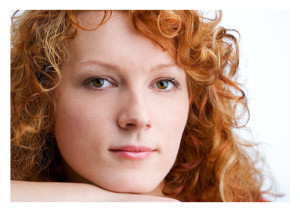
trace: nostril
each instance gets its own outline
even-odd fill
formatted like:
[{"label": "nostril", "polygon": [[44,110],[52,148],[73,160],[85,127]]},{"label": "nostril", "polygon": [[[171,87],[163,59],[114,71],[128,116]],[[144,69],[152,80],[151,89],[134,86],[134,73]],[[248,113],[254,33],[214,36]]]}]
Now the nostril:
[{"label": "nostril", "polygon": [[132,127],[136,125],[132,123],[131,123],[127,123],[126,126],[131,128]]},{"label": "nostril", "polygon": [[150,124],[136,123],[129,123],[131,122],[127,123],[124,125],[124,129],[130,130],[133,129],[140,129],[144,128],[147,129],[151,128],[151,125]]},{"label": "nostril", "polygon": [[118,120],[118,124],[120,128],[122,128],[126,130],[136,130],[147,129],[151,128],[151,124],[145,119],[141,117],[137,118],[133,117],[129,117],[123,114],[122,115]]}]

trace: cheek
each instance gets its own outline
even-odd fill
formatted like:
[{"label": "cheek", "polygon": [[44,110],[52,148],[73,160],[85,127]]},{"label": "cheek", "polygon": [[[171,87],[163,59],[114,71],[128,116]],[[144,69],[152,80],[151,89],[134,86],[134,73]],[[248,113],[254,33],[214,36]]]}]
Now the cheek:
[{"label": "cheek", "polygon": [[181,135],[185,127],[187,120],[189,109],[189,105],[187,93],[186,95],[182,95],[181,98],[176,98],[168,100],[170,101],[165,101],[163,105],[163,108],[157,107],[156,112],[156,123],[161,127],[159,128],[163,128],[165,133],[169,136],[176,135],[176,136]]},{"label": "cheek", "polygon": [[55,120],[55,131],[58,137],[64,136],[64,140],[70,140],[66,138],[70,138],[75,136],[82,134],[80,133],[86,129],[84,128],[90,128],[92,123],[91,119],[89,118],[92,114],[92,111],[87,110],[79,104],[71,101],[68,101],[68,99],[61,98],[60,102],[57,105],[56,115]]},{"label": "cheek", "polygon": [[[73,98],[68,98],[68,96],[61,96],[57,105],[56,115],[55,120],[55,134],[58,145],[61,152],[63,156],[68,155],[72,157],[75,155],[83,155],[83,153],[90,154],[93,152],[101,151],[102,146],[106,144],[103,142],[98,142],[105,140],[104,138],[108,136],[111,128],[107,117],[110,115],[108,110],[107,113],[99,112],[105,110],[100,104],[93,103],[89,104],[90,102],[86,99],[80,97],[78,102],[75,95]],[[98,105],[96,107],[90,105]]]},{"label": "cheek", "polygon": [[183,132],[185,128],[187,120],[189,109],[189,104],[188,100],[187,95],[182,98],[174,100],[168,104],[165,104],[164,108],[159,110],[162,112],[157,112],[156,118],[156,122],[159,132],[161,139],[162,150],[166,160],[174,162],[177,155],[181,140]]},{"label": "cheek", "polygon": [[[84,94],[81,90],[78,91],[74,89],[72,90],[67,88],[60,96],[56,104],[56,108],[55,125],[57,130],[66,129],[64,130],[69,131],[70,134],[74,133],[78,134],[83,131],[89,132],[101,124],[103,128],[108,125],[104,124],[105,120],[109,120],[108,117],[111,117],[112,108],[111,104],[103,104],[103,102],[109,102],[104,99],[101,102],[101,98],[98,98]],[[88,135],[86,132],[84,135]],[[90,129],[87,131],[85,130]]]}]

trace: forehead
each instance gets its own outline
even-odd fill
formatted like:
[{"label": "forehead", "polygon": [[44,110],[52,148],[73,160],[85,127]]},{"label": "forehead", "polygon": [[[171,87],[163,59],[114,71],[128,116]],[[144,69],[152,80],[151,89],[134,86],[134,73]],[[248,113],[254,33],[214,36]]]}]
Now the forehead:
[{"label": "forehead", "polygon": [[[143,65],[147,65],[147,63],[164,63],[173,61],[167,53],[162,50],[159,46],[155,44],[140,33],[134,29],[130,20],[129,13],[126,11],[113,11],[109,20],[102,25],[96,30],[89,31],[87,30],[78,30],[78,34],[73,40],[69,42],[68,46],[71,57],[76,58],[75,62],[87,60],[95,60],[99,59],[104,60],[109,63],[111,62],[126,63],[126,65],[142,63],[143,61]],[[89,29],[95,28],[102,20],[104,15],[104,11],[84,11],[79,13],[78,18],[80,26]]]},{"label": "forehead", "polygon": [[87,29],[91,29],[97,27],[102,20],[105,19],[107,20],[109,17],[114,19],[122,15],[124,15],[129,12],[123,11],[116,11],[108,12],[110,11],[92,10],[88,10],[86,11],[79,11],[78,16],[78,21],[80,26]]}]

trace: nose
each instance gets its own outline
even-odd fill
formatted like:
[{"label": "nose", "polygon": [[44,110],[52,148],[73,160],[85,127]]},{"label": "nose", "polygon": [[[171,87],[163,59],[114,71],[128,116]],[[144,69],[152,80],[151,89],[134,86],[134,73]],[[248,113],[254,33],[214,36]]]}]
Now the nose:
[{"label": "nose", "polygon": [[143,95],[144,94],[139,93],[129,92],[124,96],[124,101],[122,101],[121,106],[120,115],[119,113],[118,121],[119,127],[125,130],[146,130],[152,127],[152,125],[150,122],[149,115],[148,106]]}]

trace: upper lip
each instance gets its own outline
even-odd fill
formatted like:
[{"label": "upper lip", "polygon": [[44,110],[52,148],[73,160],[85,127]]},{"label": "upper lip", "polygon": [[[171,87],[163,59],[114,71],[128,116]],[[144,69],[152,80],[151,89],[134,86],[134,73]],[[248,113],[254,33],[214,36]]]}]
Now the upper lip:
[{"label": "upper lip", "polygon": [[115,147],[110,149],[110,151],[118,151],[133,152],[151,152],[155,150],[155,149],[149,147],[143,146],[127,145],[125,146]]}]

